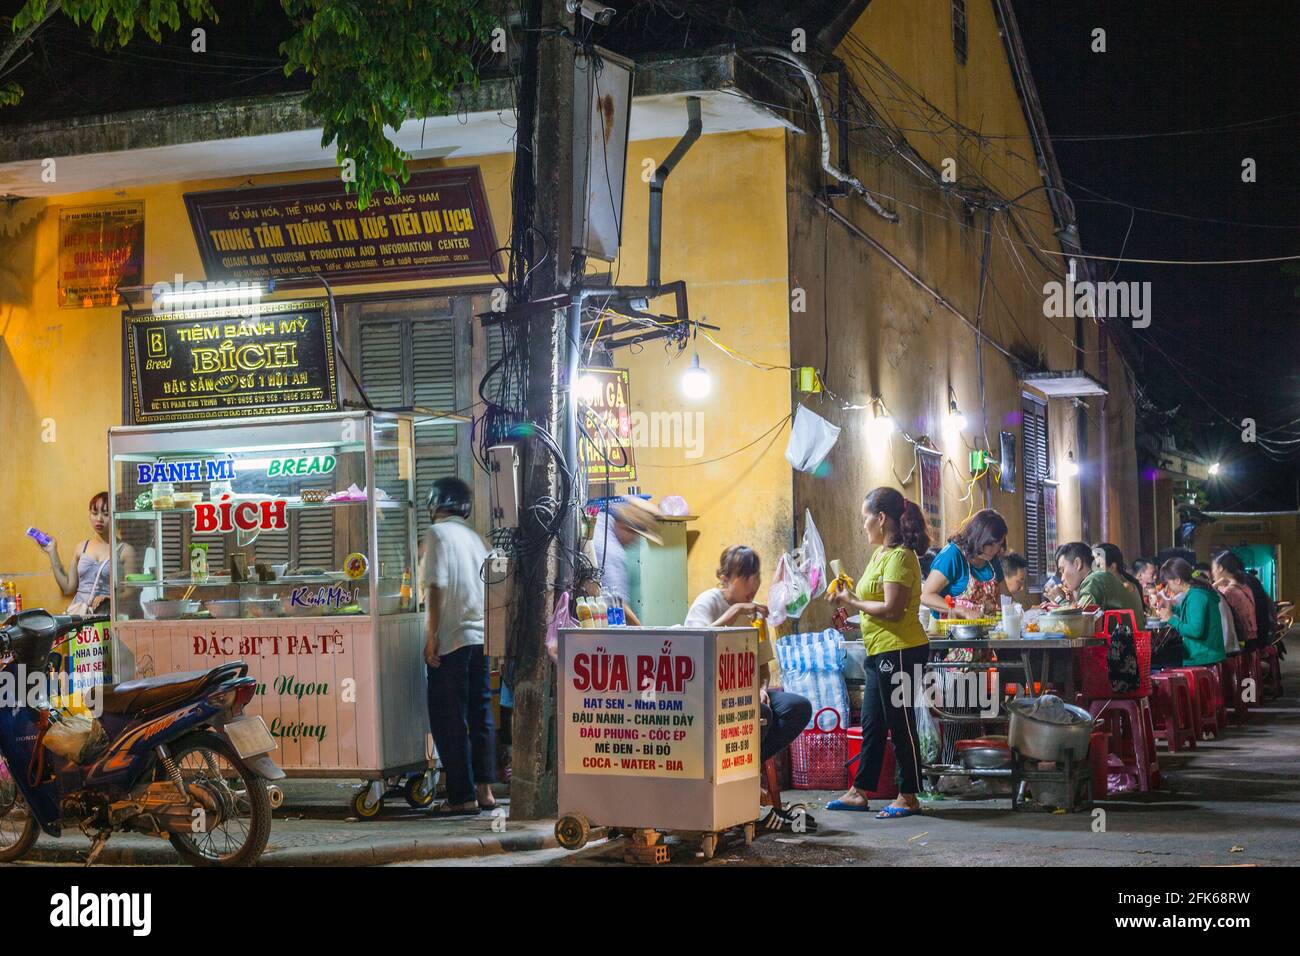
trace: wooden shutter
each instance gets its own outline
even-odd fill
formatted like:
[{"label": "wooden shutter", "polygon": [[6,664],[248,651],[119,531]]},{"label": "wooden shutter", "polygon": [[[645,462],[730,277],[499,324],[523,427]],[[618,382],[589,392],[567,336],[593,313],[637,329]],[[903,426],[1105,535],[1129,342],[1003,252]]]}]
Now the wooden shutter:
[{"label": "wooden shutter", "polygon": [[[412,403],[439,411],[456,411],[457,373],[456,337],[452,319],[444,318],[415,320],[411,322],[411,365]],[[454,444],[456,439],[454,425],[416,425],[416,447]]]},{"label": "wooden shutter", "polygon": [[1026,394],[1022,400],[1023,429],[1022,442],[1022,467],[1024,502],[1026,560],[1028,584],[1031,590],[1040,591],[1046,577],[1051,571],[1051,556],[1046,554],[1043,490],[1044,481],[1049,478],[1046,406]]},{"label": "wooden shutter", "polygon": [[388,408],[399,407],[408,403],[405,399],[402,325],[398,322],[367,321],[364,325],[360,339],[361,370],[360,376],[367,395],[376,408]]}]

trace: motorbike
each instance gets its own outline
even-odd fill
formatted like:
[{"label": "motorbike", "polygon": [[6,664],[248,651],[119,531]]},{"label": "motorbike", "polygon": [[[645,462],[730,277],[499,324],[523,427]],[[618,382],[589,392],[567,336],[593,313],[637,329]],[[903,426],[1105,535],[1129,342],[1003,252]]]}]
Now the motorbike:
[{"label": "motorbike", "polygon": [[89,714],[50,706],[48,693],[29,691],[33,674],[45,674],[55,644],[86,625],[109,621],[108,616],[57,616],[35,608],[10,616],[0,627],[0,862],[19,860],[43,834],[56,838],[74,825],[93,840],[87,865],[92,864],[113,832],[136,832],[167,839],[185,862],[198,866],[220,867],[252,865],[264,851],[271,828],[271,800],[266,782],[285,777],[270,756],[277,744],[261,718],[242,714],[257,689],[244,661],[227,663],[207,671],[177,672],[89,690]]}]

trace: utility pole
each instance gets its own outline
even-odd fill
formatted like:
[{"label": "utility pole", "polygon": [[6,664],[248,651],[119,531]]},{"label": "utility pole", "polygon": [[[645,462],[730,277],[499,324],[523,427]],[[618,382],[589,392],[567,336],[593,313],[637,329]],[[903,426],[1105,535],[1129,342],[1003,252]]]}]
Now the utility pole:
[{"label": "utility pole", "polygon": [[[535,188],[534,231],[531,235],[531,261],[535,269],[528,294],[533,301],[569,290],[573,255],[573,146],[574,46],[559,30],[570,31],[573,21],[564,0],[535,0],[528,6],[539,16],[528,25],[541,27],[535,77],[536,105],[532,158]],[[543,552],[520,559],[515,658],[511,800],[512,818],[537,819],[555,814],[557,804],[554,669],[543,643],[553,607],[553,593],[564,566],[558,545],[551,542]],[[512,320],[529,323],[525,401],[528,419],[546,428],[564,450],[570,351],[568,308]],[[536,506],[543,501],[559,502],[562,491],[562,475],[552,454],[536,439],[526,443],[520,516],[526,540],[540,540]]]}]

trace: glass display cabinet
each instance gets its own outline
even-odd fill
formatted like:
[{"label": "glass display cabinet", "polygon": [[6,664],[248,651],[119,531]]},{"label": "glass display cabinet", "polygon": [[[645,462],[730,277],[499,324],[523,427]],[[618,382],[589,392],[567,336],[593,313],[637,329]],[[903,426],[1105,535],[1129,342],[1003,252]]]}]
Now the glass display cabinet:
[{"label": "glass display cabinet", "polygon": [[259,681],[249,712],[263,716],[280,746],[275,759],[290,775],[382,778],[431,768],[427,729],[422,622],[417,589],[412,586],[418,563],[415,489],[414,418],[406,414],[359,411],[112,428],[109,433],[112,546],[130,545],[111,573],[115,680],[204,669],[242,658]]}]

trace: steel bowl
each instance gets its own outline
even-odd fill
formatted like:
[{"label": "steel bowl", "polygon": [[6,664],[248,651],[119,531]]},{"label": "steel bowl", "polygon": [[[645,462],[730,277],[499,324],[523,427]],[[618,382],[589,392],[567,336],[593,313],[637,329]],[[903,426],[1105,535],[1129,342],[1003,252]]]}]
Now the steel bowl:
[{"label": "steel bowl", "polygon": [[141,602],[147,620],[172,620],[177,619],[187,614],[194,614],[199,610],[200,602],[191,600],[153,600]]},{"label": "steel bowl", "polygon": [[1069,724],[1057,724],[1040,719],[1029,714],[1037,702],[1037,698],[1020,698],[1007,703],[1007,709],[1010,714],[1008,741],[1011,747],[1025,756],[1042,761],[1062,762],[1068,749],[1072,751],[1076,763],[1086,759],[1094,726],[1094,719],[1088,711],[1074,705],[1064,704],[1065,709],[1074,720]]},{"label": "steel bowl", "polygon": [[964,623],[952,625],[947,628],[948,636],[959,640],[974,640],[986,638],[988,633],[987,629],[984,625]]},{"label": "steel bowl", "polygon": [[967,748],[960,751],[960,758],[962,765],[968,769],[993,769],[1009,767],[1013,762],[1013,755],[1009,749],[992,747],[981,747],[977,748]]}]

